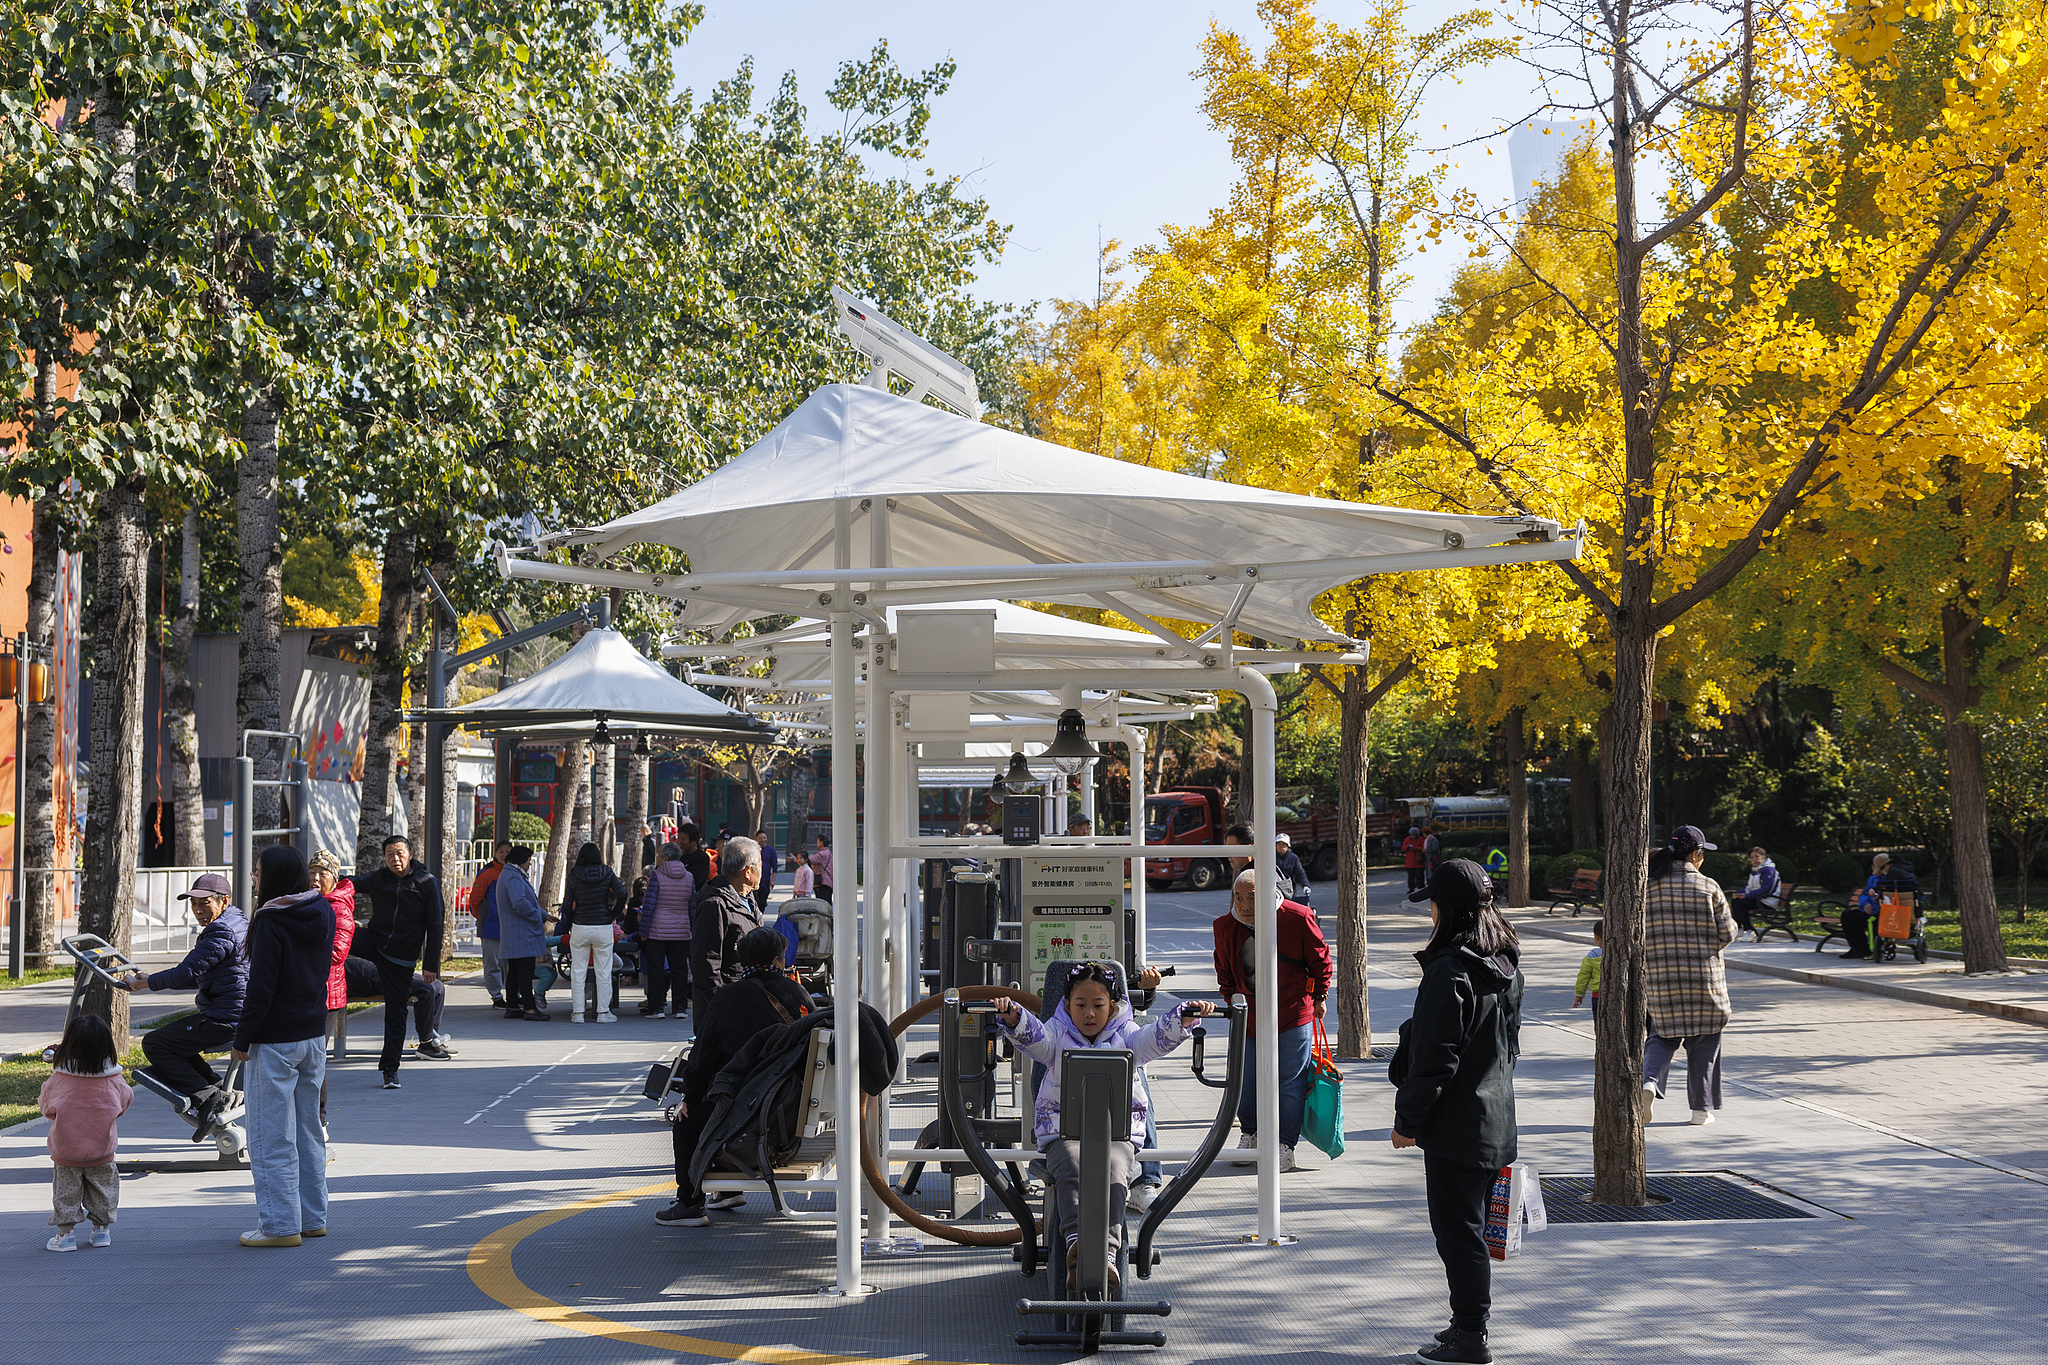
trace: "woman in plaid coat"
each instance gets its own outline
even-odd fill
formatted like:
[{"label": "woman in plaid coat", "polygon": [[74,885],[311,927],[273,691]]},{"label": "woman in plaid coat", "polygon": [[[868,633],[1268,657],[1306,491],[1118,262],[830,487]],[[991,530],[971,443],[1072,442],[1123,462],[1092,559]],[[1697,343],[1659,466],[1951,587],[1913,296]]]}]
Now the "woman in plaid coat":
[{"label": "woman in plaid coat", "polygon": [[1705,852],[1715,848],[1695,826],[1674,829],[1668,846],[1651,854],[1645,924],[1645,965],[1649,1024],[1645,1055],[1644,1114],[1646,1122],[1652,1100],[1664,1098],[1672,1058],[1682,1044],[1686,1053],[1688,1095],[1693,1125],[1710,1124],[1721,1105],[1721,1036],[1732,1015],[1721,952],[1736,937],[1733,917],[1722,888],[1698,871]]}]

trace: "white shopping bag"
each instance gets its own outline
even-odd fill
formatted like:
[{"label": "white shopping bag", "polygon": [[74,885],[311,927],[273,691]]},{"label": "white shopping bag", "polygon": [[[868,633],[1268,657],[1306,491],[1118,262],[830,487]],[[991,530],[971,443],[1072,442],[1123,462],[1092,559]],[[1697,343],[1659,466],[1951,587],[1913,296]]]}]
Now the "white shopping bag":
[{"label": "white shopping bag", "polygon": [[1547,1217],[1541,1191],[1539,1173],[1526,1162],[1518,1161],[1498,1171],[1493,1185],[1484,1234],[1490,1257],[1497,1260],[1507,1260],[1519,1254],[1525,1231],[1541,1230],[1547,1226]]}]

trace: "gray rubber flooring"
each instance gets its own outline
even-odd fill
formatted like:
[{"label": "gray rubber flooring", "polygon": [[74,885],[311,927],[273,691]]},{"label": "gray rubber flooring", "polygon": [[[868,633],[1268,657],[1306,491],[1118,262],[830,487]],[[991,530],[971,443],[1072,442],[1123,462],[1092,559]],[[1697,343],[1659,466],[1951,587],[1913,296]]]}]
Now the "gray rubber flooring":
[{"label": "gray rubber flooring", "polygon": [[[1020,1276],[1006,1253],[927,1244],[920,1254],[867,1261],[874,1295],[831,1299],[832,1226],[775,1219],[759,1196],[707,1229],[663,1229],[651,1222],[667,1191],[610,1199],[667,1180],[666,1128],[636,1092],[647,1065],[689,1025],[625,1016],[618,1025],[504,1022],[471,983],[454,987],[447,1024],[462,1051],[454,1062],[408,1064],[401,1092],[380,1091],[367,1056],[333,1071],[333,1236],[291,1251],[247,1251],[233,1241],[254,1219],[246,1171],[190,1170],[127,1176],[112,1249],[46,1254],[49,1170],[39,1123],[0,1131],[0,1244],[16,1312],[0,1356],[21,1362],[86,1354],[98,1362],[640,1362],[729,1358],[808,1365],[855,1357],[988,1363],[1066,1360],[1067,1352],[1015,1347],[1016,1298],[1045,1290]],[[1766,977],[1732,980],[1739,1016],[1728,1046],[1729,1103],[1715,1126],[1692,1128],[1679,1104],[1662,1104],[1647,1139],[1656,1170],[1739,1172],[1821,1207],[1828,1216],[1768,1221],[1559,1226],[1529,1237],[1524,1256],[1495,1269],[1494,1345],[1500,1361],[2041,1362],[2048,1326],[2040,1230],[2048,1216],[2047,1030]],[[1165,1350],[1114,1352],[1184,1365],[1261,1360],[1291,1365],[1402,1360],[1444,1321],[1444,1286],[1425,1223],[1417,1155],[1390,1150],[1384,1061],[1348,1069],[1349,1153],[1284,1177],[1286,1230],[1301,1241],[1277,1250],[1238,1243],[1253,1226],[1252,1173],[1220,1166],[1160,1235],[1166,1262],[1132,1293],[1174,1302]],[[1542,1170],[1590,1170],[1587,1019],[1567,1009],[1579,946],[1530,939],[1524,963],[1531,984],[1518,1087],[1524,1154]],[[1159,957],[1183,965],[1176,987],[1199,991],[1219,895],[1154,897]],[[1418,920],[1399,910],[1375,921],[1374,1026],[1387,1031],[1407,1012]],[[1215,1105],[1177,1056],[1151,1068],[1170,1143],[1192,1143]],[[123,1124],[123,1156],[201,1160],[162,1103],[142,1095]],[[922,1118],[909,1104],[896,1116],[901,1140]],[[357,1017],[366,1042],[378,1016]]]}]

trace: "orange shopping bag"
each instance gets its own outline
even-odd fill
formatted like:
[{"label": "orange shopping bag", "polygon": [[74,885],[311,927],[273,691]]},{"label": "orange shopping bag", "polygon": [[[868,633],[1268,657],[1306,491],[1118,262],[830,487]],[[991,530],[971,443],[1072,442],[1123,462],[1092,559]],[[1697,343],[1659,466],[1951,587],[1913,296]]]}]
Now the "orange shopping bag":
[{"label": "orange shopping bag", "polygon": [[1877,926],[1878,937],[1903,941],[1912,937],[1917,898],[1913,892],[1889,892],[1881,894]]}]

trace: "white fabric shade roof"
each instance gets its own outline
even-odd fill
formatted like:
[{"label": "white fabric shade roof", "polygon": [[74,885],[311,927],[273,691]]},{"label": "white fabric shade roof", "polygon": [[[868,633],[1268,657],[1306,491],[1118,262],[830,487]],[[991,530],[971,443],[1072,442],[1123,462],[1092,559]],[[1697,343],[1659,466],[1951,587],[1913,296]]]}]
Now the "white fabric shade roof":
[{"label": "white fabric shade roof", "polygon": [[[996,600],[977,600],[948,605],[947,610],[992,611],[995,616],[996,667],[1001,671],[1057,668],[1120,667],[1143,661],[1175,661],[1176,653],[1164,642],[1151,634],[1097,625]],[[773,658],[770,681],[829,681],[831,668],[829,635],[826,621],[803,621],[768,641],[736,640],[730,651],[739,656]],[[885,611],[890,632],[896,629],[898,608]],[[1020,689],[1031,680],[1018,678]]]},{"label": "white fabric shade roof", "polygon": [[427,713],[426,718],[488,729],[536,730],[551,726],[566,737],[586,727],[594,732],[596,721],[641,723],[638,727],[695,731],[756,732],[765,729],[760,722],[679,680],[640,653],[617,630],[593,628],[563,656],[535,674],[495,694],[460,706]]},{"label": "white fabric shade roof", "polygon": [[[1000,582],[977,567],[1178,564],[1144,586],[1125,590],[1140,611],[1202,622],[1235,618],[1244,629],[1270,639],[1342,640],[1310,610],[1318,594],[1375,570],[1366,561],[1384,557],[1387,569],[1436,566],[1418,556],[1558,536],[1557,524],[1536,519],[1459,516],[1321,499],[1182,475],[1068,449],[860,385],[823,386],[750,449],[680,493],[567,540],[597,545],[600,558],[646,542],[687,553],[691,572],[666,582],[682,590],[708,575],[745,575],[752,585],[806,592],[830,589],[833,580],[802,573],[834,568],[836,519],[861,499],[890,508],[887,565],[898,570],[959,571],[916,581],[926,602],[937,584],[983,585],[979,597]],[[704,630],[790,606],[719,589],[713,581],[683,595],[689,627]],[[1012,596],[1099,607],[1102,586],[1077,575],[1071,588],[1040,582]],[[851,569],[871,568],[869,535],[851,536]]]}]

